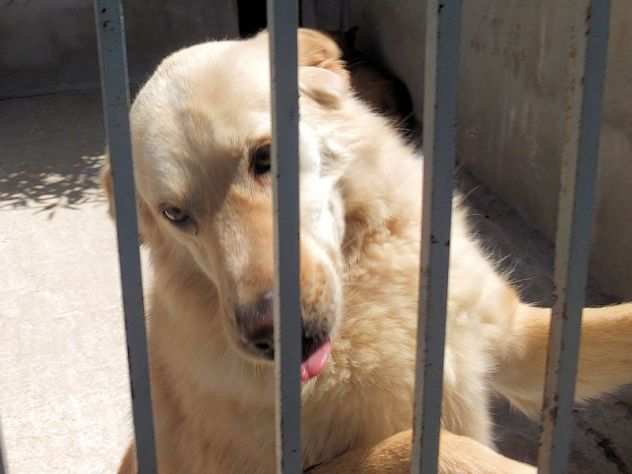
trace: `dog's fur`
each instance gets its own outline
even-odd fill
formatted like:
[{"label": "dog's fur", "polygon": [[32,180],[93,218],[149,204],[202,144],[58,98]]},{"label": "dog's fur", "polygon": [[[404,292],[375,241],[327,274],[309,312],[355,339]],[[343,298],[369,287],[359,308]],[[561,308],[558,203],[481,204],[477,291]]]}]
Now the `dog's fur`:
[{"label": "dog's fur", "polygon": [[[151,374],[159,466],[162,473],[274,473],[274,379],[272,363],[254,356],[244,345],[234,315],[238,308],[256,303],[257,297],[273,287],[273,234],[271,177],[253,177],[248,159],[253,149],[270,140],[270,91],[267,34],[262,33],[248,40],[211,42],[187,48],[167,57],[138,95],[130,112],[141,239],[149,247],[155,278],[149,301]],[[302,440],[304,467],[319,465],[315,472],[407,472],[413,404],[421,202],[421,161],[387,121],[354,96],[338,47],[326,36],[310,30],[299,31],[301,264],[300,279],[304,322],[327,329],[334,349],[323,373],[303,385]],[[441,472],[527,472],[531,469],[492,452],[493,440],[488,402],[491,392],[501,393],[527,414],[537,415],[541,403],[550,311],[522,304],[506,278],[496,272],[468,231],[463,208],[455,201],[452,227],[442,428]],[[585,400],[632,381],[632,305],[585,310],[577,389],[578,400]],[[192,218],[178,227],[160,214],[165,205],[183,208]],[[131,447],[121,467],[122,474],[136,471]],[[104,186],[111,198],[112,178],[108,164],[103,173]],[[323,464],[345,453],[332,464]]]}]

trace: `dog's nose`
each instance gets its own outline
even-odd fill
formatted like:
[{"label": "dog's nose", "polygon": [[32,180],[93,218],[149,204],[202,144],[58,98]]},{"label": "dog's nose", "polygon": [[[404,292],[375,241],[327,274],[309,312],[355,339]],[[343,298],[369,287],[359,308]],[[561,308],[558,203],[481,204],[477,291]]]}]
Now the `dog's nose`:
[{"label": "dog's nose", "polygon": [[[260,356],[270,360],[274,360],[274,335],[273,294],[271,291],[264,294],[255,304],[238,306],[236,312],[237,324],[243,341],[252,351]],[[328,340],[329,334],[325,327],[317,324],[304,324],[301,319],[302,336],[302,361],[306,360]]]},{"label": "dog's nose", "polygon": [[236,316],[237,324],[241,333],[245,343],[254,351],[263,357],[273,360],[274,354],[273,306],[273,295],[271,291],[261,296],[255,304],[239,306],[236,310]]}]

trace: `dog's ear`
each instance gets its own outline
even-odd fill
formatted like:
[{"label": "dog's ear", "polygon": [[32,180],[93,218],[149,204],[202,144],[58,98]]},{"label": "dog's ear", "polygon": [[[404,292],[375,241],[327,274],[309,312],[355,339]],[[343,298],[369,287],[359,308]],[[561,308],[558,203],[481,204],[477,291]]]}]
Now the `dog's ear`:
[{"label": "dog's ear", "polygon": [[299,68],[299,89],[301,93],[309,97],[318,103],[326,107],[335,108],[339,106],[342,99],[349,91],[349,84],[342,78],[338,75],[326,69],[308,66]]},{"label": "dog's ear", "polygon": [[[113,180],[109,156],[107,153],[103,156],[103,164],[100,173],[100,183],[108,202],[108,213],[113,220],[115,217],[115,208],[114,199]],[[141,245],[143,242],[143,238],[141,230],[143,227],[143,221],[148,218],[148,211],[145,205],[137,199],[137,204],[139,223],[138,221],[139,231],[138,239]]]},{"label": "dog's ear", "polygon": [[341,99],[350,89],[350,77],[342,57],[342,52],[334,40],[328,36],[315,30],[300,28],[298,32],[298,49],[299,83],[300,91],[322,105],[329,107],[337,107]]},{"label": "dog's ear", "polygon": [[312,66],[328,70],[337,74],[347,81],[349,81],[349,74],[342,59],[342,51],[335,41],[330,37],[323,33],[311,29],[303,28],[299,28],[298,33],[298,66]]}]

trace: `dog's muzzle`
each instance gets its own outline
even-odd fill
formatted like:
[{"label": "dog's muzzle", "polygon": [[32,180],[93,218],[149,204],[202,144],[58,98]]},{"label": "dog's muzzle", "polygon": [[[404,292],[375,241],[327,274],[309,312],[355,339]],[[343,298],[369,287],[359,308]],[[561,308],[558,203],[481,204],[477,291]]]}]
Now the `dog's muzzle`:
[{"label": "dog's muzzle", "polygon": [[[254,356],[273,361],[275,352],[274,339],[273,292],[268,291],[253,304],[238,306],[235,312],[237,327],[240,334],[240,338],[244,348]],[[331,346],[328,329],[325,323],[320,323],[316,321],[306,321],[301,317],[302,341],[301,379],[304,382],[320,374],[325,366],[331,351]]]}]

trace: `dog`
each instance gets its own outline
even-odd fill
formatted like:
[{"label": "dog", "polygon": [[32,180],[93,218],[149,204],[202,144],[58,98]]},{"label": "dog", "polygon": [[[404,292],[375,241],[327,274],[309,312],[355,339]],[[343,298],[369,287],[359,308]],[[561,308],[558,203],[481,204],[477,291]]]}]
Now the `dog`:
[{"label": "dog", "polygon": [[[162,473],[272,474],[275,470],[275,424],[272,295],[274,275],[269,61],[266,31],[248,39],[207,42],[177,52],[166,58],[136,96],[130,113],[140,235],[150,254],[155,279],[149,295],[148,323],[152,394],[159,468]],[[401,138],[390,122],[356,97],[336,42],[315,30],[298,30],[300,133],[300,279],[302,314],[302,449],[304,468],[316,473],[403,473],[409,470],[417,323],[422,167],[418,152]],[[491,393],[501,394],[530,417],[538,415],[541,404],[551,310],[522,304],[507,275],[498,273],[468,229],[465,210],[457,197],[454,202],[451,240],[440,459],[441,473],[535,472],[533,468],[495,453],[489,407]],[[632,381],[632,304],[585,310],[576,394],[578,401],[590,399]],[[111,169],[106,158],[101,177],[113,214]],[[121,474],[137,472],[132,444],[121,462]]]}]

